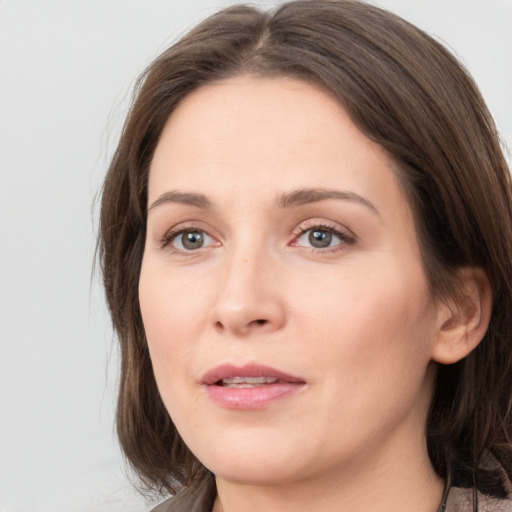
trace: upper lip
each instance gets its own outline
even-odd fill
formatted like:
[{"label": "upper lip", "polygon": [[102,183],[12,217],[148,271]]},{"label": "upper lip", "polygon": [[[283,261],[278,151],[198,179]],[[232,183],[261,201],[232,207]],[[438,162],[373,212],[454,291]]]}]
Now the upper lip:
[{"label": "upper lip", "polygon": [[304,379],[291,375],[271,367],[264,365],[252,363],[241,366],[230,364],[223,364],[215,367],[205,373],[201,379],[201,383],[207,385],[212,385],[224,379],[235,377],[267,377],[274,378],[278,380],[293,383],[305,383]]}]

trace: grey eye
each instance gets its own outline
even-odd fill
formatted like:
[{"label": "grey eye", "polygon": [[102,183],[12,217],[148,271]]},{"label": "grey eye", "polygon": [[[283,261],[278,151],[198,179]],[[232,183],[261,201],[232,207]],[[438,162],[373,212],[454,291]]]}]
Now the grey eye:
[{"label": "grey eye", "polygon": [[341,245],[345,242],[348,242],[347,237],[340,233],[330,228],[326,228],[320,226],[305,230],[297,239],[297,245],[298,245],[315,249],[325,249]]},{"label": "grey eye", "polygon": [[205,233],[201,231],[195,230],[188,231],[183,231],[177,234],[172,241],[172,245],[176,248],[183,251],[191,251],[195,250],[200,249],[211,244],[213,240],[210,236]]},{"label": "grey eye", "polygon": [[308,240],[312,247],[318,248],[322,248],[329,247],[332,241],[332,233],[324,230],[311,230],[308,236]]},{"label": "grey eye", "polygon": [[187,249],[197,249],[203,246],[204,242],[204,237],[202,233],[198,232],[186,232],[181,235],[183,247]]}]

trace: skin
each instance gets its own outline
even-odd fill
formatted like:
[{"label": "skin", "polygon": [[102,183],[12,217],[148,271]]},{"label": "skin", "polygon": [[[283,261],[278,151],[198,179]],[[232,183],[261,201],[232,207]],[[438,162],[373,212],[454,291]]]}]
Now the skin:
[{"label": "skin", "polygon": [[[185,98],[168,120],[155,152],[149,175],[147,237],[139,285],[140,303],[156,380],[164,402],[182,438],[202,463],[217,475],[218,498],[214,510],[227,512],[258,511],[435,511],[440,503],[443,484],[436,476],[426,453],[425,426],[435,375],[435,360],[445,343],[448,310],[431,297],[422,264],[411,211],[385,150],[364,136],[332,97],[315,87],[293,79],[270,79],[242,76],[200,88]],[[276,368],[306,381],[300,391],[256,411],[226,409],[213,402],[199,381],[214,366],[226,363],[241,365],[255,362]],[[290,194],[308,189],[342,191],[346,196],[326,199],[293,203]],[[195,249],[184,246],[183,230],[203,234],[204,245]],[[332,240],[327,247],[312,247],[310,235],[314,227]],[[457,346],[452,343],[453,360],[460,357]]]}]

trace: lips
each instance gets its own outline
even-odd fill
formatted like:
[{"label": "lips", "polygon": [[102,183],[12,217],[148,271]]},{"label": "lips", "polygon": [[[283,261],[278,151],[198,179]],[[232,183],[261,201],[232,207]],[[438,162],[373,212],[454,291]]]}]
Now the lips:
[{"label": "lips", "polygon": [[241,409],[248,410],[265,408],[275,401],[289,396],[297,392],[304,387],[306,383],[303,379],[285,373],[267,366],[252,364],[244,366],[224,365],[216,367],[206,373],[200,383],[206,388],[208,395],[216,404],[229,409]]}]

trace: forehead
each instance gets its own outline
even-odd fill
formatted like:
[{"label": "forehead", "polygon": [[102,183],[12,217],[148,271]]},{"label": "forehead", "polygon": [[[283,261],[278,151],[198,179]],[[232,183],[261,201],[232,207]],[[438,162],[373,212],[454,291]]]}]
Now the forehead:
[{"label": "forehead", "polygon": [[[239,175],[251,172],[253,179],[269,170],[275,179],[285,174],[284,164],[293,165],[296,174],[305,169],[318,171],[322,164],[327,162],[347,168],[355,167],[368,157],[382,165],[389,166],[389,161],[383,149],[361,134],[340,104],[332,97],[317,87],[295,79],[285,78],[273,79],[242,76],[233,79],[221,81],[198,89],[184,98],[169,118],[165,126],[151,164],[150,183],[155,174],[163,172],[178,180],[185,169],[189,173],[222,168],[225,173],[229,167]],[[357,150],[349,150],[357,141]]]},{"label": "forehead", "polygon": [[396,207],[404,207],[404,197],[392,167],[391,160],[383,149],[360,132],[338,101],[320,88],[300,80],[288,78],[263,78],[245,75],[202,87],[185,97],[167,121],[156,149],[150,169],[148,199],[150,204],[161,194],[169,190],[198,191],[223,200],[227,194],[234,193],[243,204],[255,200],[274,200],[276,196],[301,188],[339,188],[367,197],[373,204],[381,202],[383,196]]}]

